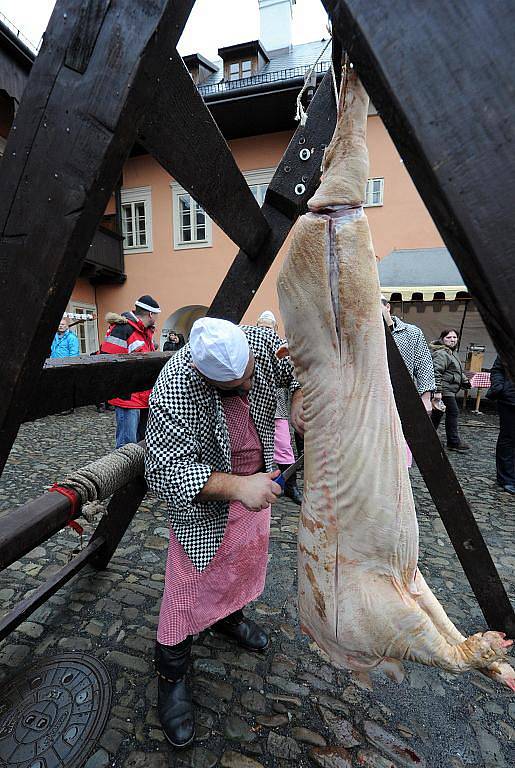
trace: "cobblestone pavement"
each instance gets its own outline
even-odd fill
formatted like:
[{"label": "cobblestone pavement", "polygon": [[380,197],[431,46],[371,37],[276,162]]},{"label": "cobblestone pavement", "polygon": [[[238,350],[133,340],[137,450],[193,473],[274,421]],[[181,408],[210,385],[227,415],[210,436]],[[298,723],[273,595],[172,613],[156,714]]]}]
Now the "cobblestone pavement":
[{"label": "cobblestone pavement", "polygon": [[[72,649],[95,654],[108,665],[115,692],[109,724],[86,765],[90,768],[112,765],[127,768],[163,768],[171,766],[242,768],[301,766],[385,768],[411,766],[434,768],[506,767],[515,765],[515,697],[476,673],[457,678],[437,670],[408,664],[406,679],[399,686],[383,676],[375,676],[373,691],[358,676],[336,670],[318,656],[314,647],[299,631],[295,604],[297,507],[286,501],[276,504],[273,515],[270,568],[265,592],[250,612],[272,635],[272,644],[265,657],[241,652],[219,637],[204,633],[194,645],[194,694],[197,707],[198,731],[195,747],[177,755],[168,750],[155,713],[156,685],[152,670],[153,647],[161,595],[168,533],[163,505],[149,496],[143,504],[106,572],[84,571],[46,603],[0,645],[0,681],[6,682],[27,663]],[[33,497],[72,468],[80,466],[108,451],[113,444],[114,416],[86,408],[67,416],[53,417],[23,426],[0,486],[0,517],[7,509]],[[469,455],[450,455],[503,579],[514,597],[515,563],[513,544],[515,500],[497,489],[494,483],[494,446],[497,433],[496,416],[464,416],[463,436],[473,445]],[[485,628],[482,616],[416,468],[411,470],[420,524],[422,570],[453,620],[467,633]],[[77,535],[67,529],[0,574],[0,603],[3,612],[65,563],[77,543]]]}]

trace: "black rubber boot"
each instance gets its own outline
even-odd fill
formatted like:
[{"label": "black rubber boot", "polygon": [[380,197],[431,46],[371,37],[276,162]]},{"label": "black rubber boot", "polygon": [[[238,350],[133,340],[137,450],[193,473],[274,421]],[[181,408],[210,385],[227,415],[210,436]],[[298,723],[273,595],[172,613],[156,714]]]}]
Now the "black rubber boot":
[{"label": "black rubber boot", "polygon": [[191,636],[175,646],[165,646],[156,641],[155,665],[158,676],[158,716],[162,726],[164,734],[171,745],[177,748],[187,747],[193,740],[195,735],[195,727],[191,694],[186,678],[191,654],[192,638]]},{"label": "black rubber boot", "polygon": [[[284,496],[292,500],[295,504],[300,505],[302,504],[302,494],[299,489],[296,482],[296,473],[294,473],[286,480],[284,490]],[[277,465],[282,474],[286,470],[289,465],[283,465],[279,464]]]},{"label": "black rubber boot", "polygon": [[269,642],[269,638],[266,632],[253,621],[245,617],[242,611],[239,610],[214,624],[211,629],[234,640],[239,646],[251,651],[264,651],[268,646]]}]

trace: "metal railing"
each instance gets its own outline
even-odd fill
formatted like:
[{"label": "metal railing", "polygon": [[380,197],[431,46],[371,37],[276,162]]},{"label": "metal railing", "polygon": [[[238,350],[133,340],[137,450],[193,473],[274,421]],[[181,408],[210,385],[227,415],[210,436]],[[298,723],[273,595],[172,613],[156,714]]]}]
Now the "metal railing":
[{"label": "metal railing", "polygon": [[[259,74],[237,80],[229,81],[223,80],[217,84],[209,85],[201,85],[197,88],[203,97],[218,93],[224,93],[257,85],[289,80],[300,77],[304,77],[310,70],[312,65],[303,65],[296,67]],[[332,61],[328,60],[319,62],[314,69],[315,74],[324,74],[330,67]]]},{"label": "metal railing", "polygon": [[0,21],[14,36],[18,38],[23,45],[31,52],[36,56],[38,52],[41,45],[41,38],[37,46],[32,42],[0,11]]}]

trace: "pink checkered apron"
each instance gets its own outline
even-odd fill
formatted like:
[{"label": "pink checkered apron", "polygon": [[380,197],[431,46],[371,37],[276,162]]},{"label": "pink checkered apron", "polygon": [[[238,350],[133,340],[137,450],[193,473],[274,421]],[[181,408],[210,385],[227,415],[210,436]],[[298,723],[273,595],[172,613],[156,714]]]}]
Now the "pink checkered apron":
[{"label": "pink checkered apron", "polygon": [[[215,556],[202,572],[197,571],[171,529],[166,569],[164,593],[161,605],[157,637],[159,644],[175,645],[190,635],[196,634],[257,598],[263,591],[267,569],[270,519],[270,507],[257,512],[249,511],[241,502],[231,502],[227,525],[221,545]],[[251,416],[247,397],[234,396],[222,399],[231,445],[232,473],[239,475],[249,475],[261,471],[263,464],[263,455],[261,443]]]}]

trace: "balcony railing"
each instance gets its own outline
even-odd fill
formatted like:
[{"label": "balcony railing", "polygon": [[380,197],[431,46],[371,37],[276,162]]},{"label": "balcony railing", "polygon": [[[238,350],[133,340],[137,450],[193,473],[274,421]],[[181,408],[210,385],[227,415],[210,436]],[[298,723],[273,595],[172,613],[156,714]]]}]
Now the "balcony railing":
[{"label": "balcony railing", "polygon": [[38,52],[41,45],[42,37],[37,46],[22,34],[22,32],[0,11],[0,22],[27,48],[35,57]]},{"label": "balcony railing", "polygon": [[[209,85],[201,85],[197,88],[203,97],[219,93],[224,93],[257,85],[282,81],[286,81],[305,76],[311,70],[311,65],[304,65],[292,68],[259,74],[237,80],[229,81],[223,80],[217,84]],[[321,61],[315,66],[314,73],[319,74],[324,74],[330,67],[331,61]]]}]

